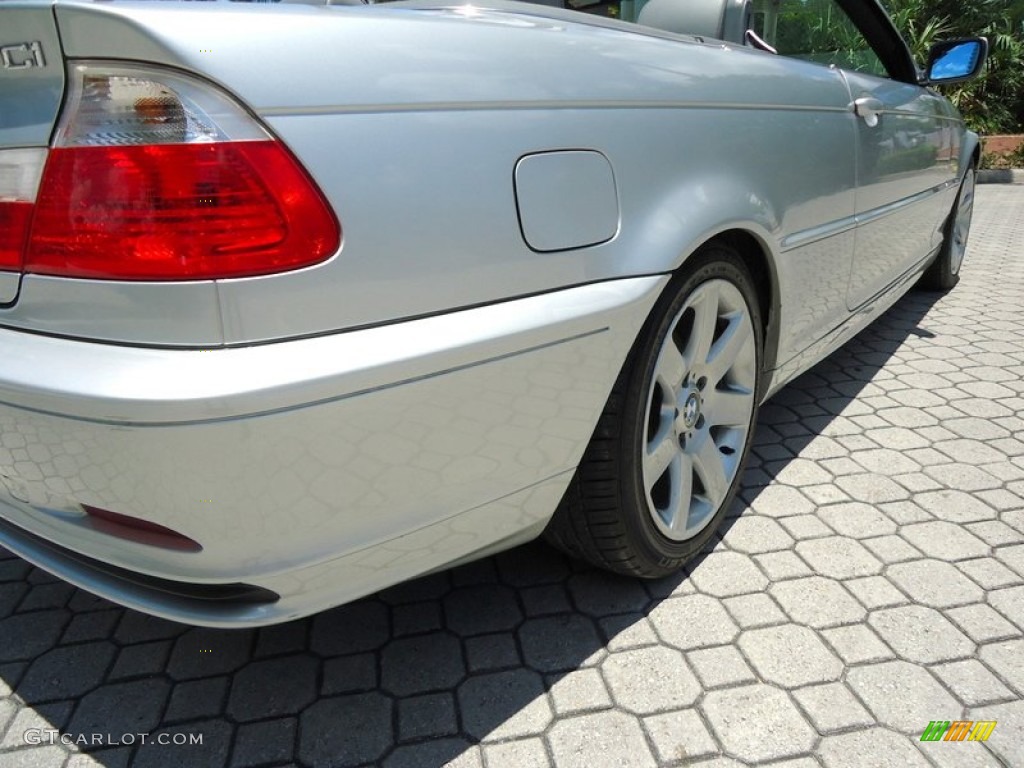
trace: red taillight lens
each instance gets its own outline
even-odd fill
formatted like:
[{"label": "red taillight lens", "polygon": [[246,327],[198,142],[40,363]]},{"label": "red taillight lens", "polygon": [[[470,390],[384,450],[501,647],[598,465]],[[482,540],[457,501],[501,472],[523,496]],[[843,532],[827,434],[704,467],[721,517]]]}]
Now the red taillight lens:
[{"label": "red taillight lens", "polygon": [[336,221],[293,158],[275,140],[142,146],[82,147],[53,149],[48,159],[35,212],[31,240],[24,266],[26,271],[53,275],[143,280],[224,278],[276,272],[314,264],[330,256],[338,246],[339,232]]},{"label": "red taillight lens", "polygon": [[69,70],[69,97],[39,185],[22,266],[24,271],[51,275],[120,280],[197,280],[261,275],[313,265],[330,257],[340,245],[340,228],[329,205],[296,159],[241,107],[213,86],[188,75],[158,68],[101,62],[76,62]]},{"label": "red taillight lens", "polygon": [[34,201],[36,197],[40,176],[47,153],[46,149],[16,149],[12,150],[0,150],[0,270],[17,270],[21,268],[23,252],[27,241]]},{"label": "red taillight lens", "polygon": [[21,267],[22,253],[27,236],[33,207],[31,203],[20,201],[0,201],[0,270],[17,270]]}]

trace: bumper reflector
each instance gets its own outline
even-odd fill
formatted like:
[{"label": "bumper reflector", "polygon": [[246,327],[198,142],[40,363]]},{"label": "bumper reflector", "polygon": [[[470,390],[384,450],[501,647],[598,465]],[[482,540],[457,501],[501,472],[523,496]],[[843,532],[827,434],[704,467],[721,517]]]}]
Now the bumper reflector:
[{"label": "bumper reflector", "polygon": [[194,540],[169,528],[158,524],[91,506],[82,504],[82,508],[86,515],[86,520],[92,529],[105,534],[137,543],[167,549],[190,552],[198,552],[202,550],[202,546]]}]

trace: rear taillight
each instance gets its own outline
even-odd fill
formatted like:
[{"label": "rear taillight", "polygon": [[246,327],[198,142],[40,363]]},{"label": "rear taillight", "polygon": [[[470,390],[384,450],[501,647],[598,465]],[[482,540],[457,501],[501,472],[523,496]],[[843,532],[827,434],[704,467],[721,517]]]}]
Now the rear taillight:
[{"label": "rear taillight", "polygon": [[340,229],[333,213],[313,182],[290,153],[237,104],[214,87],[189,76],[153,68],[90,62],[73,64],[69,72],[69,98],[39,185],[23,267],[24,271],[52,275],[129,280],[179,280],[225,278],[265,274],[309,266],[329,258],[340,245]]},{"label": "rear taillight", "polygon": [[23,253],[27,240],[33,206],[47,153],[45,149],[0,150],[0,270],[18,270],[21,266]]}]

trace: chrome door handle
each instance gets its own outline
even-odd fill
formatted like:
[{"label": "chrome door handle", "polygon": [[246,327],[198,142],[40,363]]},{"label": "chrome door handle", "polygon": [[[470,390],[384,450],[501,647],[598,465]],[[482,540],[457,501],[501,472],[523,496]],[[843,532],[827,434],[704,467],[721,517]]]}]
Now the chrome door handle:
[{"label": "chrome door handle", "polygon": [[874,97],[862,97],[855,100],[853,104],[854,112],[863,119],[868,127],[874,127],[878,125],[880,115],[884,109],[884,105],[882,101]]}]

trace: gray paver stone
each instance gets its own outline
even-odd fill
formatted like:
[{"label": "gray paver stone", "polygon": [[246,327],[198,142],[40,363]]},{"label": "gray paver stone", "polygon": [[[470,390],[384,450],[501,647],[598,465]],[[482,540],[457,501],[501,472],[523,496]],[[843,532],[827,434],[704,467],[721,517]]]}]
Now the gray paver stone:
[{"label": "gray paver stone", "polygon": [[215,716],[223,712],[229,678],[222,676],[179,683],[174,686],[163,721],[169,723]]},{"label": "gray paver stone", "polygon": [[847,687],[841,683],[828,683],[820,685],[809,686],[796,690],[793,694],[799,704],[806,712],[813,724],[820,733],[828,733],[860,726],[873,725],[874,719],[853,695]]},{"label": "gray paver stone", "polygon": [[541,738],[528,738],[504,743],[487,745],[483,750],[487,768],[522,768],[526,766],[541,768],[551,765]]},{"label": "gray paver stone", "polygon": [[984,593],[980,588],[964,576],[951,564],[936,559],[924,559],[890,566],[886,575],[909,595],[915,602],[938,608],[946,608],[973,603],[983,599]]},{"label": "gray paver stone", "polygon": [[806,563],[792,551],[783,551],[756,555],[755,559],[760,566],[768,575],[771,580],[777,581],[811,575],[812,571]]},{"label": "gray paver stone", "polygon": [[657,644],[659,642],[653,626],[646,616],[638,614],[624,614],[601,619],[599,623],[602,633],[606,640],[607,650],[611,652]]},{"label": "gray paver stone", "polygon": [[518,633],[524,659],[527,665],[540,672],[554,672],[573,669],[588,663],[593,663],[595,656],[603,647],[593,621],[577,614],[565,614],[528,620],[519,628]]},{"label": "gray paver stone", "polygon": [[510,588],[497,585],[483,585],[457,589],[448,594],[443,600],[446,625],[452,631],[462,636],[475,635],[512,629],[518,624],[522,616],[515,594]]},{"label": "gray paver stone", "polygon": [[872,728],[851,733],[829,736],[823,739],[817,750],[827,768],[863,768],[868,765],[874,768],[930,768],[929,762],[921,753],[914,742],[910,739],[882,728]]},{"label": "gray paver stone", "polygon": [[464,678],[465,670],[460,643],[454,636],[443,633],[431,634],[394,640],[381,651],[381,688],[399,696],[405,696],[450,688]]},{"label": "gray paver stone", "polygon": [[1022,632],[989,605],[980,603],[972,605],[964,606],[947,610],[945,614],[973,640],[978,643],[986,643],[1020,636]]},{"label": "gray paver stone", "polygon": [[899,656],[907,660],[922,663],[930,663],[961,658],[973,655],[975,644],[938,611],[923,606],[909,605],[872,612],[868,620],[871,625]]},{"label": "gray paver stone", "polygon": [[[756,498],[752,501],[751,506],[758,514],[779,518],[802,514],[812,514],[815,510],[815,505],[809,500],[797,489],[783,485],[769,485],[760,490]],[[829,483],[830,478],[826,477],[822,482]]]},{"label": "gray paver stone", "polygon": [[1017,701],[993,705],[978,709],[971,709],[968,714],[971,720],[998,721],[986,745],[989,749],[1002,760],[1005,766],[1024,766],[1024,700]]},{"label": "gray paver stone", "polygon": [[[443,766],[447,768],[484,768],[480,748],[461,739],[452,738],[435,740],[413,745],[401,746],[394,750],[383,763],[383,768],[422,768],[426,766]],[[332,765],[329,761],[324,765]]]},{"label": "gray paver stone", "polygon": [[1024,696],[1024,640],[1016,639],[988,645],[982,647],[979,654],[980,659],[1020,695]]},{"label": "gray paver stone", "polygon": [[1024,631],[1024,586],[1019,586],[1006,589],[996,590],[989,593],[988,598],[989,603],[1018,627]]},{"label": "gray paver stone", "polygon": [[329,659],[323,663],[323,677],[321,693],[325,695],[366,691],[374,688],[377,684],[377,665],[373,654],[367,653]]},{"label": "gray paver stone", "polygon": [[699,591],[717,597],[725,597],[760,591],[767,586],[768,580],[747,556],[737,553],[716,551],[708,555],[691,567],[690,578]]},{"label": "gray paver stone", "polygon": [[870,473],[846,475],[837,479],[836,484],[854,500],[874,505],[901,501],[910,497],[910,492],[902,485],[893,479],[882,474]]},{"label": "gray paver stone", "polygon": [[285,762],[293,759],[297,726],[297,720],[293,717],[253,724],[244,724],[239,726],[235,737],[232,755],[232,765],[240,768],[270,763]]},{"label": "gray paver stone", "polygon": [[638,580],[596,570],[570,576],[568,587],[576,606],[584,613],[593,616],[606,616],[611,614],[634,613],[644,611],[652,600]]},{"label": "gray paver stone", "polygon": [[17,689],[21,699],[29,704],[48,700],[77,698],[97,686],[102,680],[115,652],[113,644],[108,642],[92,642],[87,644],[56,648],[41,655],[33,661]]},{"label": "gray paver stone", "polygon": [[314,617],[311,641],[312,651],[326,657],[375,650],[390,639],[390,629],[387,607],[380,602],[372,601],[362,601],[325,612]]},{"label": "gray paver stone", "polygon": [[230,673],[240,668],[248,661],[253,633],[249,631],[227,631],[202,628],[195,628],[189,630],[176,639],[166,670],[172,679],[180,681]]},{"label": "gray paver stone", "polygon": [[961,561],[955,564],[958,569],[986,590],[1023,584],[1024,579],[1009,569],[997,560],[989,557],[983,557],[970,560]]},{"label": "gray paver stone", "polygon": [[929,556],[946,561],[960,560],[987,555],[989,551],[989,546],[959,525],[944,521],[931,521],[907,526],[901,530],[901,534],[914,546]]},{"label": "gray paver stone", "polygon": [[649,617],[660,637],[667,643],[682,650],[721,645],[732,641],[739,633],[738,628],[725,610],[720,601],[704,595],[693,595],[662,601],[652,610]]},{"label": "gray paver stone", "polygon": [[799,542],[796,546],[797,553],[819,574],[833,578],[842,579],[876,574],[882,570],[882,565],[859,541],[846,537],[835,536]]},{"label": "gray paver stone", "polygon": [[32,659],[54,646],[69,618],[67,612],[63,610],[48,611],[14,615],[0,621],[0,636],[4,639],[0,645],[0,662]]},{"label": "gray paver stone", "polygon": [[925,668],[901,660],[853,668],[848,672],[847,683],[877,719],[879,723],[899,730],[907,734],[919,736],[929,721],[939,718],[960,719],[964,709],[941,684],[933,678]]},{"label": "gray paver stone", "polygon": [[882,562],[888,564],[903,562],[916,559],[922,556],[919,552],[898,535],[889,535],[863,540],[864,545]]},{"label": "gray paver stone", "polygon": [[764,680],[786,687],[793,687],[839,679],[844,665],[826,646],[815,632],[805,627],[791,624],[777,626],[745,631],[740,637],[738,643],[743,653]]},{"label": "gray paver stone", "polygon": [[866,611],[839,582],[819,576],[806,577],[773,584],[768,590],[794,622],[820,629],[862,620],[866,615]]},{"label": "gray paver stone", "polygon": [[709,730],[695,710],[688,709],[648,717],[643,720],[643,725],[650,739],[653,743],[659,759],[662,763],[680,763],[684,765],[696,759],[717,754],[720,750]]},{"label": "gray paver stone", "polygon": [[598,766],[616,766],[620,768],[647,768],[656,764],[637,719],[620,712],[609,711],[560,720],[553,725],[548,734],[548,740],[556,765],[560,768],[594,768]]},{"label": "gray paver stone", "polygon": [[713,688],[755,681],[755,677],[750,667],[736,648],[732,646],[722,646],[715,648],[711,648],[692,651],[686,655],[705,689]]},{"label": "gray paver stone", "polygon": [[985,666],[975,659],[961,661],[933,666],[931,670],[962,703],[968,706],[977,706],[1013,698],[1012,692],[995,677]]},{"label": "gray paver stone", "polygon": [[724,604],[729,613],[742,629],[746,629],[787,622],[787,618],[776,603],[769,595],[761,593],[740,596],[724,599]]},{"label": "gray paver stone", "polygon": [[715,691],[706,694],[701,707],[713,731],[728,752],[746,761],[764,761],[798,755],[809,750],[815,742],[815,733],[785,692],[772,686],[760,683],[752,685]]},{"label": "gray paver stone", "polygon": [[468,679],[459,686],[457,695],[464,731],[477,740],[491,741],[537,735],[544,731],[553,718],[540,675],[524,668],[475,676]]},{"label": "gray paver stone", "polygon": [[330,763],[357,764],[374,761],[381,757],[394,741],[391,700],[375,692],[321,699],[306,709],[300,717],[300,739],[298,757],[305,762],[321,765]]},{"label": "gray paver stone", "polygon": [[615,702],[619,707],[638,714],[650,714],[691,705],[696,701],[701,689],[697,679],[686,664],[682,652],[666,647],[651,647],[626,651],[609,655],[602,665],[602,672]]},{"label": "gray paver stone", "polygon": [[925,470],[929,475],[948,485],[946,489],[919,494],[915,498],[916,503],[939,519],[955,523],[969,523],[996,518],[996,513],[994,509],[963,489],[976,491],[1000,486],[999,480],[975,468],[957,464],[931,466]]},{"label": "gray paver stone", "polygon": [[451,693],[438,693],[398,700],[398,733],[400,741],[409,741],[429,737],[447,736],[459,733],[454,699]]},{"label": "gray paver stone", "polygon": [[831,505],[820,510],[818,514],[835,532],[843,536],[860,539],[886,535],[896,533],[897,525],[874,506],[860,502],[851,502]]},{"label": "gray paver stone", "polygon": [[793,540],[789,534],[774,520],[769,517],[751,515],[741,517],[731,524],[724,537],[724,541],[731,549],[748,554],[758,554],[767,552],[784,550],[792,546]]},{"label": "gray paver stone", "polygon": [[281,657],[251,663],[235,674],[226,711],[236,720],[243,721],[288,715],[298,712],[316,699],[319,662],[307,655]]},{"label": "gray paver stone", "polygon": [[597,669],[589,668],[570,672],[549,683],[552,702],[558,715],[603,709],[612,706],[612,701],[601,675]]}]

